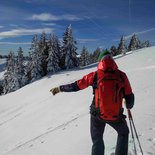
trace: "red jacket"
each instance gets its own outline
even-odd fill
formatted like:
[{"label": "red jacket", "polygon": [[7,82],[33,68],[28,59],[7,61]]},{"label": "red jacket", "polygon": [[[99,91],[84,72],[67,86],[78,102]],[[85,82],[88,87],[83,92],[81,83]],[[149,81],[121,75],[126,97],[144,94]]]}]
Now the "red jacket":
[{"label": "red jacket", "polygon": [[[84,76],[83,77],[83,78],[78,80],[73,83],[65,85],[60,86],[60,90],[63,92],[70,92],[77,91],[87,88],[89,86],[93,86],[94,77],[96,73],[101,71],[101,72],[109,70],[114,70],[114,71],[116,70],[120,72],[122,79],[123,77],[124,85],[124,98],[128,97],[127,98],[127,102],[130,102],[130,106],[128,107],[132,107],[134,103],[133,104],[134,100],[134,96],[133,95],[131,86],[129,81],[125,73],[124,72],[119,70],[117,65],[113,59],[109,57],[106,57],[108,58],[101,60],[103,61],[100,61],[97,67],[97,71],[93,72],[90,73]],[[131,94],[131,98],[130,96]]]}]

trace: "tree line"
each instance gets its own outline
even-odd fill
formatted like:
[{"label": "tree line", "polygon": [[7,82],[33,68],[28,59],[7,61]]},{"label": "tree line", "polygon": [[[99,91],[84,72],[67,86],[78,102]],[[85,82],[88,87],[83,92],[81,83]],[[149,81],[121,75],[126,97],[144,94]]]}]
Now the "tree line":
[{"label": "tree line", "polygon": [[54,34],[50,34],[48,40],[46,33],[44,32],[43,31],[39,39],[38,33],[33,36],[31,45],[28,58],[25,61],[25,57],[24,57],[22,48],[20,46],[17,52],[17,56],[15,56],[14,52],[10,52],[7,58],[6,65],[6,71],[4,75],[3,86],[3,93],[6,94],[10,92],[12,92],[26,85],[27,84],[39,79],[44,76],[45,76],[49,73],[53,73],[53,74],[63,69],[69,69],[74,68],[79,66],[79,61],[78,59],[76,50],[77,50],[76,44],[77,44],[73,37],[71,24],[69,25],[63,35],[63,39],[62,44],[61,46],[58,37]]},{"label": "tree line", "polygon": [[[142,48],[146,47],[150,47],[151,46],[149,41],[148,40],[144,42],[141,42],[136,34],[133,34],[133,36],[131,38],[128,46],[126,45],[125,38],[126,37],[122,36],[119,43],[117,47],[114,45],[112,45],[110,49],[105,49],[103,50],[108,50],[111,54],[112,56],[116,56],[121,54],[124,55],[127,53],[127,52],[136,50]],[[81,53],[80,60],[80,64],[81,66],[85,66],[96,62],[98,61],[98,57],[101,52],[101,50],[102,49],[98,48],[92,53],[89,53],[89,52],[85,46],[83,46]]]},{"label": "tree line", "polygon": [[[97,48],[93,53],[90,53],[84,45],[79,55],[77,52],[77,43],[73,36],[72,30],[72,26],[69,25],[63,35],[63,39],[61,44],[57,36],[53,33],[49,35],[48,40],[46,33],[42,32],[39,39],[38,33],[33,36],[31,45],[28,57],[24,57],[22,48],[20,46],[16,56],[13,51],[8,54],[6,64],[6,70],[3,81],[0,81],[0,94],[6,94],[15,91],[20,88],[45,76],[49,73],[55,73],[61,70],[75,68],[81,66],[85,66],[97,62],[98,57],[101,52],[101,48]],[[118,47],[113,45],[109,50],[113,56],[120,54],[126,54],[126,52],[137,49],[150,46],[149,41],[142,43],[134,33],[127,48],[126,44],[125,46],[125,41],[124,37],[121,37]]]}]

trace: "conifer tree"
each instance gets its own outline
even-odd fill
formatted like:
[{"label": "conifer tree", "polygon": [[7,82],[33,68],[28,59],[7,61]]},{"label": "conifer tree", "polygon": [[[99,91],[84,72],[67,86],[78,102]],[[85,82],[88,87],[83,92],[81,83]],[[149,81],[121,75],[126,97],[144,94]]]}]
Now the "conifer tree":
[{"label": "conifer tree", "polygon": [[81,52],[80,63],[80,65],[83,66],[89,65],[90,63],[90,56],[88,51],[86,47],[84,45]]},{"label": "conifer tree", "polygon": [[25,76],[27,83],[27,84],[31,82],[32,78],[31,76],[31,72],[33,67],[32,64],[33,64],[32,61],[32,54],[30,51],[29,54],[27,62],[25,68]]},{"label": "conifer tree", "polygon": [[116,46],[113,45],[110,49],[112,56],[116,56],[117,54],[117,50]]},{"label": "conifer tree", "polygon": [[49,72],[53,72],[53,73],[59,70],[60,70],[59,64],[60,62],[60,47],[58,39],[54,34],[51,34],[49,38],[49,55],[47,60],[48,62],[47,67],[47,71]]},{"label": "conifer tree", "polygon": [[76,42],[73,37],[72,32],[72,28],[70,24],[69,27],[68,26],[63,36],[63,43],[62,50],[61,65],[62,68],[66,68],[67,69],[77,67],[79,66],[79,62],[77,56],[76,49],[77,51]]},{"label": "conifer tree", "polygon": [[5,94],[6,94],[12,91],[12,85],[14,81],[13,82],[14,77],[14,73],[15,61],[15,57],[13,52],[10,52],[6,61],[6,72],[4,74],[4,81],[3,86],[4,84],[4,91],[3,89],[4,93]]},{"label": "conifer tree", "polygon": [[24,61],[23,51],[21,47],[20,46],[18,50],[17,53],[18,51],[17,60],[17,71],[18,79],[20,87],[23,87],[27,82],[25,74],[25,70]]},{"label": "conifer tree", "polygon": [[149,41],[150,40],[148,40],[146,41],[143,43],[142,43],[140,47],[143,48],[152,46],[151,45]]},{"label": "conifer tree", "polygon": [[140,42],[137,36],[135,35],[137,34],[134,34],[131,39],[128,47],[128,51],[130,51],[135,50],[140,48]]},{"label": "conifer tree", "polygon": [[48,48],[47,43],[46,39],[47,41],[46,37],[46,33],[43,31],[41,35],[41,36],[39,44],[39,51],[37,52],[40,52],[42,68],[41,75],[44,76],[47,74],[47,65],[48,61],[47,63],[48,53]]},{"label": "conifer tree", "polygon": [[125,40],[123,36],[122,35],[117,51],[118,49],[118,54],[122,54],[125,55],[127,50],[125,44]]},{"label": "conifer tree", "polygon": [[3,88],[4,90],[3,85],[3,80],[0,80],[0,95],[4,94],[3,93]]},{"label": "conifer tree", "polygon": [[12,80],[10,84],[10,92],[12,92],[18,90],[21,86],[20,85],[21,79],[19,78],[23,78],[18,74],[18,67],[17,60],[15,60],[14,69],[12,75]]},{"label": "conifer tree", "polygon": [[39,45],[38,36],[39,35],[35,34],[32,41],[31,48],[31,80],[32,82],[42,77],[42,55],[40,51],[39,50]]},{"label": "conifer tree", "polygon": [[98,48],[93,52],[93,56],[92,54],[93,58],[92,64],[93,63],[94,63],[98,61],[98,58],[101,52],[101,50],[102,49]]}]

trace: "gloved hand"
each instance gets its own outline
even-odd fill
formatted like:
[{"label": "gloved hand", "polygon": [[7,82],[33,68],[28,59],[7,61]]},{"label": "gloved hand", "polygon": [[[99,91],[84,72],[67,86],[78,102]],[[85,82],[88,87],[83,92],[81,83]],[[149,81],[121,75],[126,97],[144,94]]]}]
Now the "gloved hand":
[{"label": "gloved hand", "polygon": [[130,94],[125,96],[124,99],[125,97],[126,107],[128,109],[132,109],[134,105],[134,102],[135,98],[133,93]]},{"label": "gloved hand", "polygon": [[61,92],[60,89],[60,87],[56,87],[54,88],[53,88],[49,91],[54,95],[55,95],[60,92]]}]

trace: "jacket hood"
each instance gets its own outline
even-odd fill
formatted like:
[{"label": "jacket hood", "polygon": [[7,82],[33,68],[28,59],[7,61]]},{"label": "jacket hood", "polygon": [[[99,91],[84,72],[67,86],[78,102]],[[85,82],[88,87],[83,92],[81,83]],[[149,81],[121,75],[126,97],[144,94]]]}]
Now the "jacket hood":
[{"label": "jacket hood", "polygon": [[105,58],[100,61],[97,67],[97,69],[105,71],[110,70],[117,70],[118,68],[118,67],[114,60],[111,56],[107,55]]}]

